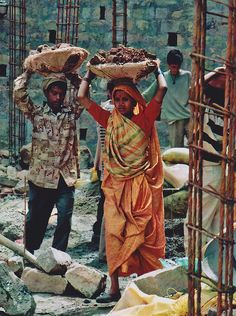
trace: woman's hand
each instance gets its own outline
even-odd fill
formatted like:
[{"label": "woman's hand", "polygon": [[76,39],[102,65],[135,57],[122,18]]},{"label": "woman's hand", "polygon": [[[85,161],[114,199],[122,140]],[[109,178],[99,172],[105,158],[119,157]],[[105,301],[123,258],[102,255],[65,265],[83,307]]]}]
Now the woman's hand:
[{"label": "woman's hand", "polygon": [[88,70],[85,75],[82,79],[82,81],[79,88],[78,94],[77,98],[78,96],[79,103],[83,106],[88,110],[90,107],[92,103],[89,96],[89,86],[91,82],[96,76],[94,73],[89,70]]},{"label": "woman's hand", "polygon": [[90,84],[92,80],[96,77],[96,73],[95,75],[91,70],[88,70],[82,80],[86,81]]}]

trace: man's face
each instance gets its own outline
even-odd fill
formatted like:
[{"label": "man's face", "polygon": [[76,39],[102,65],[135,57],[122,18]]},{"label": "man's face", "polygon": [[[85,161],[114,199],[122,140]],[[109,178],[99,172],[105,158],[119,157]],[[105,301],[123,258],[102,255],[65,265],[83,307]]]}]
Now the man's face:
[{"label": "man's face", "polygon": [[47,100],[48,104],[53,111],[56,111],[60,109],[60,107],[63,103],[65,96],[66,92],[65,89],[62,88],[56,85],[52,85],[48,90],[46,93]]},{"label": "man's face", "polygon": [[175,64],[170,64],[168,65],[171,75],[175,76],[179,74],[180,66],[181,65]]}]

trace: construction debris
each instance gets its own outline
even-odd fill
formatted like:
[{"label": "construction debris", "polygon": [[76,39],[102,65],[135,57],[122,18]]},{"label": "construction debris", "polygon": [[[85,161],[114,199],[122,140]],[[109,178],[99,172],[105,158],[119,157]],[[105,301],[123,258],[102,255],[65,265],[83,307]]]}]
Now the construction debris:
[{"label": "construction debris", "polygon": [[0,289],[1,287],[0,296],[0,313],[2,316],[2,311],[8,315],[30,316],[34,314],[36,308],[36,304],[33,297],[28,289],[24,283],[12,272],[7,268],[5,264],[0,263]]}]

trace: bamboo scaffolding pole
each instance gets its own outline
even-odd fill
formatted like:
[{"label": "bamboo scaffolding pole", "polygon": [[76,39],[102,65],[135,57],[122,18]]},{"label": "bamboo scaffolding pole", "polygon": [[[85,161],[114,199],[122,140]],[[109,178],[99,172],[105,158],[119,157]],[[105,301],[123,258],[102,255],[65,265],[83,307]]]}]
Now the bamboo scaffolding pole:
[{"label": "bamboo scaffolding pole", "polygon": [[220,4],[229,8],[230,8],[230,4],[228,4],[225,2],[224,2],[217,0],[208,0],[215,3]]},{"label": "bamboo scaffolding pole", "polygon": [[211,113],[212,115],[221,116],[223,117],[224,115],[229,116],[236,116],[236,114],[227,110],[228,109],[224,109],[215,103],[213,103],[214,109],[212,106],[190,100],[189,103],[192,105],[201,107],[214,110],[214,112],[217,112],[215,113]]}]

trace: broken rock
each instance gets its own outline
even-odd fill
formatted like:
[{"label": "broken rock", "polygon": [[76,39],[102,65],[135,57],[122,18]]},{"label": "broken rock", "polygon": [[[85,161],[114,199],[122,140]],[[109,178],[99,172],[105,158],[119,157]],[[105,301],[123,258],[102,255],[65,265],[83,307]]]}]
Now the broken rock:
[{"label": "broken rock", "polygon": [[188,277],[185,269],[181,266],[175,266],[169,268],[161,269],[150,272],[138,277],[133,281],[138,287],[141,291],[149,295],[154,294],[160,296],[164,296],[164,297],[168,295],[170,289],[174,289],[179,292],[187,292],[188,286]]},{"label": "broken rock", "polygon": [[65,292],[67,285],[67,280],[63,277],[59,275],[49,275],[35,268],[31,268],[27,267],[23,271],[21,279],[25,284],[32,292],[39,293],[47,293],[62,294]]},{"label": "broken rock", "polygon": [[24,267],[24,265],[23,258],[19,256],[14,256],[12,257],[7,260],[7,264],[10,270],[16,274],[17,276],[22,274]]},{"label": "broken rock", "polygon": [[37,264],[46,272],[52,274],[58,274],[62,275],[66,272],[67,268],[72,262],[71,256],[62,251],[56,249],[52,247],[50,247],[46,249],[40,252],[40,253],[36,260]]},{"label": "broken rock", "polygon": [[26,315],[29,316],[34,315],[36,304],[33,297],[21,280],[12,272],[9,270],[5,264],[0,263],[0,305],[4,310],[7,315],[17,315],[22,316]]},{"label": "broken rock", "polygon": [[68,269],[65,275],[66,278],[73,288],[78,291],[86,297],[88,298],[92,298],[98,295],[103,291],[105,290],[106,282],[106,275],[105,275],[99,271],[90,267],[74,262]]}]

